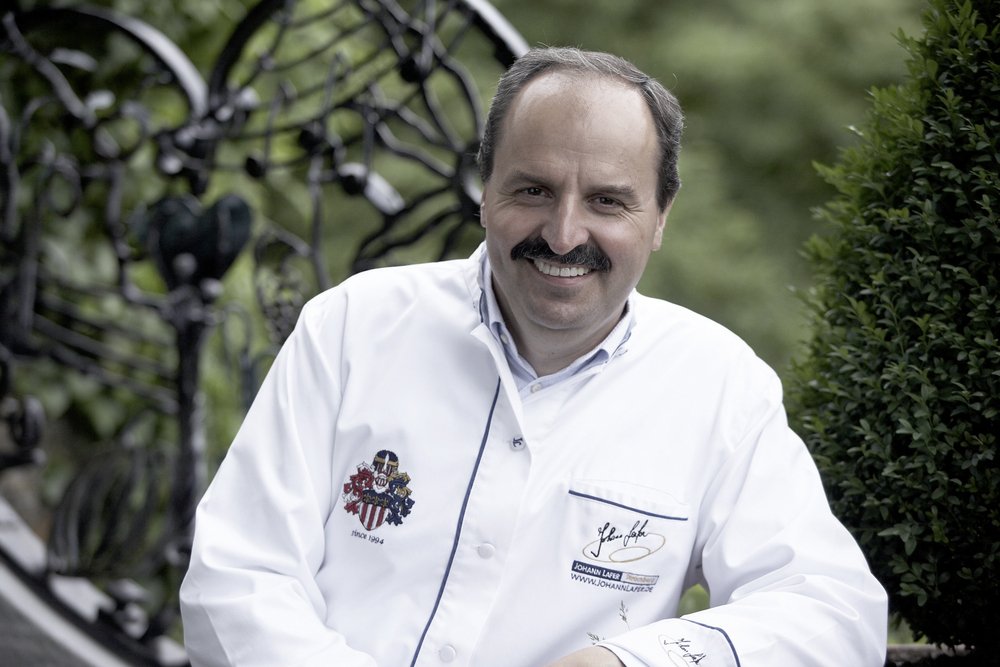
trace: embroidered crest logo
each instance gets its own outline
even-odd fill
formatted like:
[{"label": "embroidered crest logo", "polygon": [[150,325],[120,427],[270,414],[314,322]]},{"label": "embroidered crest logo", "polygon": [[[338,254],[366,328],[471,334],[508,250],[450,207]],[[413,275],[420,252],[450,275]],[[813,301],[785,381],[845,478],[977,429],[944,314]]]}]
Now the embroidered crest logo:
[{"label": "embroidered crest logo", "polygon": [[351,475],[348,482],[344,484],[342,497],[345,503],[344,508],[348,513],[357,515],[362,525],[368,531],[375,530],[384,523],[400,526],[404,517],[408,516],[415,501],[410,497],[412,492],[408,485],[411,478],[408,474],[399,470],[399,463],[396,454],[388,450],[380,450],[375,456],[371,464],[362,463],[357,466],[357,472]]}]

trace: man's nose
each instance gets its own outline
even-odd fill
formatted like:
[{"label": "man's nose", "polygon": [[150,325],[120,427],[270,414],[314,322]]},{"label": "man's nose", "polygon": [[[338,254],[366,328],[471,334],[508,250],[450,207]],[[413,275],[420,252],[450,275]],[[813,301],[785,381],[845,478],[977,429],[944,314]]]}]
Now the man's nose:
[{"label": "man's nose", "polygon": [[589,233],[584,222],[584,218],[578,204],[568,199],[559,200],[559,202],[553,209],[542,230],[541,235],[554,253],[562,255],[585,243],[589,240]]}]

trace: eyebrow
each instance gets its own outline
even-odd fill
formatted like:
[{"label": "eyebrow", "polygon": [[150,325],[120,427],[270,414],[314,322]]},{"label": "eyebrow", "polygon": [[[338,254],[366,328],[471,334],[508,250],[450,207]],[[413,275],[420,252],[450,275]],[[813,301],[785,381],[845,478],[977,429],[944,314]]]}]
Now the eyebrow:
[{"label": "eyebrow", "polygon": [[597,188],[597,191],[602,194],[615,195],[622,198],[636,198],[637,196],[636,190],[632,186],[624,185],[616,185],[612,184]]},{"label": "eyebrow", "polygon": [[548,186],[547,180],[535,174],[519,169],[514,169],[505,180],[505,183],[512,184],[531,183],[535,183]]}]

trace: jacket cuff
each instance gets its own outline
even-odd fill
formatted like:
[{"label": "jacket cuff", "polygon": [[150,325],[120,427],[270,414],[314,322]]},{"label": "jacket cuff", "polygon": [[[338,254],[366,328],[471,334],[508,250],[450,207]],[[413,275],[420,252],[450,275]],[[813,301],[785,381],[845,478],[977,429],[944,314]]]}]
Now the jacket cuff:
[{"label": "jacket cuff", "polygon": [[599,644],[615,653],[627,667],[672,667],[679,666],[704,667],[741,667],[738,655],[728,635],[723,629],[684,619],[668,619],[650,624],[608,639]]}]

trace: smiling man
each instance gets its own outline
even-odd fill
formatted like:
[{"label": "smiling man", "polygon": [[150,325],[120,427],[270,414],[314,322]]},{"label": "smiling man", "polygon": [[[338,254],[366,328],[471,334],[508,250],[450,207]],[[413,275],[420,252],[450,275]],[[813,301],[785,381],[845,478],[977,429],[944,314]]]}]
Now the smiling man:
[{"label": "smiling man", "polygon": [[561,370],[582,354],[597,346],[623,317],[626,301],[642,274],[650,254],[660,246],[669,203],[657,202],[659,147],[651,113],[637,88],[614,78],[589,76],[581,86],[581,74],[556,71],[528,82],[503,121],[498,144],[484,189],[481,219],[487,233],[487,245],[495,296],[522,355],[540,375]]},{"label": "smiling man", "polygon": [[[816,469],[802,443],[787,426],[777,377],[737,337],[701,316],[634,291],[651,253],[660,247],[667,215],[678,189],[677,164],[682,118],[678,103],[662,86],[616,56],[568,49],[536,49],[521,58],[500,81],[479,154],[484,187],[480,214],[487,241],[469,260],[376,270],[355,277],[310,301],[277,360],[199,509],[192,561],[181,592],[185,639],[194,665],[459,665],[475,667],[881,666],[885,651],[886,599],[852,538],[830,513]],[[677,618],[679,597],[696,582],[710,591],[711,608]]]}]

